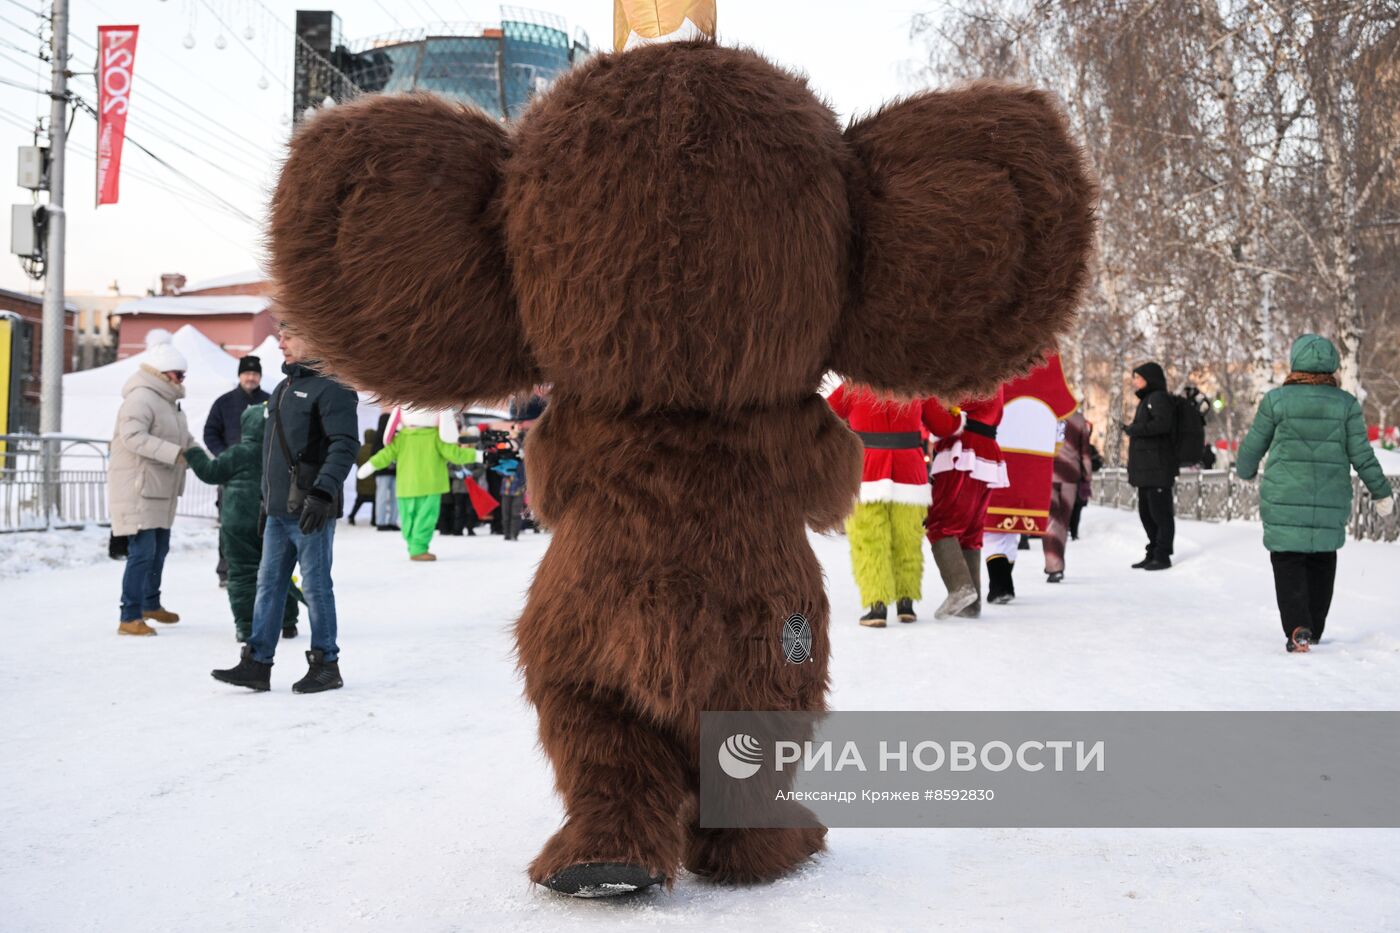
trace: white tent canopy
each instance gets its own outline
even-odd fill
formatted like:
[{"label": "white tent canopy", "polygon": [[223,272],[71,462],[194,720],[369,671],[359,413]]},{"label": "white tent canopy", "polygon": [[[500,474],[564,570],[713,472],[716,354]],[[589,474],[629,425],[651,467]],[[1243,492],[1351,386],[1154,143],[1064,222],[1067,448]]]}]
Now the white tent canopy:
[{"label": "white tent canopy", "polygon": [[[147,358],[147,351],[98,368],[67,374],[63,378],[64,395],[62,429],[67,434],[102,439],[111,439],[125,384]],[[186,324],[170,336],[169,342],[186,358],[188,368],[185,382],[186,396],[180,405],[186,415],[192,435],[199,441],[210,408],[217,397],[237,385],[237,359],[226,353],[194,326]],[[161,333],[153,330],[152,337]]]},{"label": "white tent canopy", "polygon": [[[64,376],[63,433],[109,441],[113,433],[125,383],[147,358],[149,350],[105,366]],[[238,359],[225,352],[192,325],[186,324],[172,335],[156,330],[148,338],[148,347],[167,338],[187,360],[186,397],[180,402],[196,444],[203,446],[203,430],[210,409],[217,398],[237,386]],[[259,357],[263,373],[262,388],[271,393],[284,377],[281,370],[284,359],[274,336],[268,336],[251,354]],[[381,409],[360,392],[357,416],[360,433],[376,425]],[[353,498],[355,476],[353,470],[347,480],[347,495]]]}]

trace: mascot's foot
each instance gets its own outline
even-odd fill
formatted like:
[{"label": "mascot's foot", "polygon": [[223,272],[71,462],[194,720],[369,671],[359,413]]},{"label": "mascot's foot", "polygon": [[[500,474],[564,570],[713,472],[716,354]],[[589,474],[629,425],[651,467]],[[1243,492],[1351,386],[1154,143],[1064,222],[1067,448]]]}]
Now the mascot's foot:
[{"label": "mascot's foot", "polygon": [[529,867],[529,879],[561,893],[582,897],[601,897],[628,893],[661,883],[669,885],[679,864],[683,839],[683,828],[674,821],[651,823],[640,819],[630,820],[625,818],[601,820],[611,827],[606,831],[592,832],[582,829],[576,819],[571,819],[549,840]]},{"label": "mascot's foot", "polygon": [[694,829],[684,862],[688,870],[714,883],[727,884],[752,884],[772,881],[787,874],[808,858],[825,848],[826,827],[754,829]]},{"label": "mascot's foot", "polygon": [[610,862],[589,862],[571,865],[544,879],[541,883],[559,893],[575,897],[586,898],[610,897],[634,893],[663,882],[665,877],[655,875],[638,865]]}]

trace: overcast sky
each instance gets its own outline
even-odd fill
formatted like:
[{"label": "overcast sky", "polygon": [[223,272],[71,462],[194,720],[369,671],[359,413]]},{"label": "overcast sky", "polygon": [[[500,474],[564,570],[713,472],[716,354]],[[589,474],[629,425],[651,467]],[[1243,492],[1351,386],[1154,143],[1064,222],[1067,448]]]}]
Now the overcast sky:
[{"label": "overcast sky", "polygon": [[[128,133],[175,169],[162,166],[128,144],[124,152],[120,203],[94,209],[95,122],[81,112],[74,121],[68,160],[67,290],[101,291],[115,280],[125,294],[139,294],[157,285],[161,272],[182,272],[193,282],[253,268],[260,260],[260,221],[278,154],[286,139],[291,106],[291,29],[297,8],[333,8],[349,41],[441,20],[499,23],[499,5],[470,0],[342,0],[327,4],[278,0],[71,0],[73,71],[92,71],[98,24],[140,25]],[[814,87],[846,118],[915,88],[908,77],[921,59],[921,48],[908,37],[911,17],[938,4],[908,0],[718,0],[720,41],[754,47],[783,65],[807,71]],[[0,0],[0,80],[48,88],[47,65],[26,53],[37,51],[40,0]],[[16,147],[31,144],[34,115],[47,112],[48,98],[0,83],[0,177],[10,194],[7,204],[29,202],[29,192],[14,186]],[[555,13],[590,34],[594,48],[611,44],[612,0],[528,0],[523,5]],[[7,227],[0,257],[0,287],[38,294],[43,283],[29,281],[10,252]],[[76,77],[72,88],[91,103],[96,101],[92,78]]]}]

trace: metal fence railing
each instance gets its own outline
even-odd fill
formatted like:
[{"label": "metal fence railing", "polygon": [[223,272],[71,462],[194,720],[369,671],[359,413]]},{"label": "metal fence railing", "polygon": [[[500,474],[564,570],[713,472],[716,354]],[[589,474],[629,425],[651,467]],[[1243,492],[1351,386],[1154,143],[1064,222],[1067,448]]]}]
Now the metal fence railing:
[{"label": "metal fence railing", "polygon": [[[1176,515],[1180,517],[1210,522],[1245,520],[1257,521],[1260,517],[1260,497],[1258,481],[1242,481],[1228,470],[1184,470],[1178,478],[1175,488]],[[1358,477],[1353,476],[1354,496],[1349,531],[1354,539],[1393,542],[1400,538],[1400,512],[1394,512],[1387,518],[1380,517],[1374,510],[1370,496]],[[1136,509],[1136,491],[1127,481],[1126,469],[1106,468],[1094,475],[1094,500],[1101,504],[1122,509]],[[1400,491],[1400,476],[1389,476],[1392,487]]]},{"label": "metal fence railing", "polygon": [[[60,434],[32,435],[0,435],[0,533],[78,527],[88,524],[108,525],[107,472],[111,441]],[[216,489],[189,476],[176,513],[188,517],[217,518]]]}]

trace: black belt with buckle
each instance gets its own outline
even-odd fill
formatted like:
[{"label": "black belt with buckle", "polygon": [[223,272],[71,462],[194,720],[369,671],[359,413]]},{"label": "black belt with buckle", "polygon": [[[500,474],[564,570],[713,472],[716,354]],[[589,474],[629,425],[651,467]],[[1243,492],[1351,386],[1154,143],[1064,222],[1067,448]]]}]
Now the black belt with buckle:
[{"label": "black belt with buckle", "polygon": [[856,433],[866,449],[885,449],[889,450],[908,449],[918,449],[922,447],[923,440],[920,432],[865,432],[857,431]]},{"label": "black belt with buckle", "polygon": [[993,440],[997,439],[997,428],[993,426],[977,421],[969,419],[966,423],[964,430],[986,437]]}]

